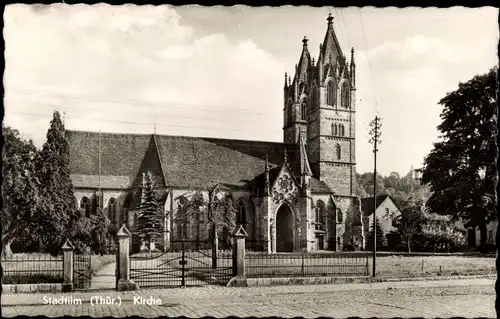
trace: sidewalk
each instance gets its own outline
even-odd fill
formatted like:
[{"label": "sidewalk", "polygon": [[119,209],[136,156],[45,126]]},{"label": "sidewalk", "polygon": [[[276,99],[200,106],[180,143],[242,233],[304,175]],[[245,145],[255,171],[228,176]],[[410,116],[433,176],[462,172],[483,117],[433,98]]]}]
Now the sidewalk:
[{"label": "sidewalk", "polygon": [[317,293],[348,292],[374,290],[403,289],[423,289],[436,288],[469,287],[477,286],[484,287],[490,287],[494,290],[495,279],[461,279],[459,280],[413,281],[368,283],[363,283],[316,285],[297,285],[241,288],[230,288],[219,286],[189,287],[183,288],[157,289],[144,289],[136,291],[123,292],[119,292],[111,290],[103,291],[91,291],[66,293],[46,294],[3,294],[1,299],[3,307],[9,306],[26,305],[43,305],[43,297],[48,296],[55,298],[66,296],[76,298],[80,298],[88,301],[94,295],[115,297],[119,295],[125,301],[131,301],[137,296],[142,296],[146,295],[161,299],[167,302],[183,302],[189,300],[207,299],[232,298],[237,298],[255,296],[294,293],[292,294]]},{"label": "sidewalk", "polygon": [[[5,318],[20,315],[41,315],[50,317],[67,315],[72,316],[112,317],[138,316],[154,318],[160,316],[176,317],[181,316],[196,318],[207,316],[220,318],[232,316],[241,317],[303,317],[307,318],[326,317],[344,318],[349,317],[424,317],[428,318],[445,317],[496,317],[494,306],[495,295],[493,279],[476,279],[474,280],[454,280],[427,282],[404,282],[361,284],[235,288],[229,288],[209,286],[198,288],[156,289],[120,293],[116,292],[57,294],[45,295],[54,298],[71,296],[82,299],[82,304],[43,305],[43,294],[2,295],[2,313]],[[119,304],[90,304],[90,298],[95,296],[120,298]],[[145,305],[134,302],[134,297],[150,298],[159,300],[160,305]]]}]

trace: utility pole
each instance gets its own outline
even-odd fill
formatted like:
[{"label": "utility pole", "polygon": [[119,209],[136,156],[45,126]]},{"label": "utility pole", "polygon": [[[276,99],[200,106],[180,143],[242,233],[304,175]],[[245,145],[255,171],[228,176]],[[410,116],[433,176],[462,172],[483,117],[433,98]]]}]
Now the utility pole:
[{"label": "utility pole", "polygon": [[374,191],[373,195],[374,197],[373,220],[373,245],[372,276],[375,277],[376,275],[376,244],[377,240],[376,229],[376,218],[377,198],[376,193],[377,195],[377,185],[376,181],[377,175],[376,165],[377,153],[378,150],[376,145],[381,143],[380,138],[381,134],[380,130],[382,126],[380,117],[376,116],[374,120],[370,124],[371,129],[369,133],[371,137],[369,140],[369,143],[374,145],[373,154],[374,152],[374,175],[373,179],[374,185]]}]

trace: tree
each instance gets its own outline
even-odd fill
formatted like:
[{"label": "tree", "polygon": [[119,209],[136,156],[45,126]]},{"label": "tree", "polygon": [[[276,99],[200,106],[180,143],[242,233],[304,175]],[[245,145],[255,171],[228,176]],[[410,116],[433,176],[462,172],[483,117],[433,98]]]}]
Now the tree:
[{"label": "tree", "polygon": [[18,131],[8,127],[3,127],[4,140],[3,165],[3,178],[2,189],[3,205],[1,213],[2,231],[2,255],[7,256],[12,253],[10,246],[14,240],[24,237],[27,241],[31,241],[36,234],[32,220],[41,201],[39,190],[40,184],[36,174],[35,167],[33,161],[37,152],[36,148],[31,140],[27,142],[22,139]]},{"label": "tree", "polygon": [[161,218],[161,211],[159,201],[155,189],[156,187],[153,174],[149,172],[143,175],[142,196],[139,208],[140,215],[137,228],[141,240],[148,242],[150,248],[152,243],[157,241],[161,236],[161,227],[162,223]]},{"label": "tree", "polygon": [[218,238],[223,233],[225,229],[233,230],[235,226],[236,216],[236,211],[234,207],[232,198],[222,191],[219,182],[210,186],[204,187],[197,190],[190,196],[186,195],[182,195],[176,198],[179,204],[179,209],[173,221],[178,225],[185,225],[190,221],[203,219],[208,221],[208,227],[211,232],[211,237],[214,239]]},{"label": "tree", "polygon": [[398,231],[404,239],[407,244],[408,252],[411,253],[411,243],[414,236],[418,234],[422,231],[422,224],[426,221],[425,217],[423,213],[423,201],[410,199],[410,200],[405,201],[400,204],[400,214],[391,216],[393,221],[393,225]]},{"label": "tree", "polygon": [[449,252],[451,248],[462,246],[465,242],[463,234],[454,224],[451,218],[436,214],[426,214],[426,220],[422,226],[422,236],[434,252],[438,247],[444,247]]},{"label": "tree", "polygon": [[47,133],[47,139],[38,155],[36,159],[36,166],[37,176],[41,185],[40,192],[43,199],[37,210],[36,219],[39,233],[42,234],[41,239],[41,243],[47,248],[50,253],[55,254],[59,253],[61,247],[69,233],[69,226],[68,228],[69,216],[77,209],[75,206],[75,200],[69,166],[69,143],[65,136],[65,130],[59,112],[55,111]]},{"label": "tree", "polygon": [[481,248],[484,249],[486,238],[486,224],[491,220],[496,218],[494,213],[496,201],[495,190],[497,175],[495,161],[497,153],[495,139],[497,132],[497,68],[493,68],[486,74],[477,76],[465,83],[460,83],[457,90],[447,94],[439,103],[444,108],[441,114],[442,122],[438,127],[442,135],[439,142],[435,143],[433,149],[425,159],[424,166],[422,170],[422,183],[430,185],[430,190],[432,194],[428,200],[427,205],[431,212],[451,216],[456,219],[462,217],[472,225],[479,226],[481,234]]},{"label": "tree", "polygon": [[[375,222],[376,236],[376,245],[377,250],[381,250],[386,247],[387,247],[387,239],[381,227],[380,228],[379,220],[377,217]],[[370,231],[367,239],[366,246],[366,250],[371,250],[373,246],[373,225],[371,222]]]}]

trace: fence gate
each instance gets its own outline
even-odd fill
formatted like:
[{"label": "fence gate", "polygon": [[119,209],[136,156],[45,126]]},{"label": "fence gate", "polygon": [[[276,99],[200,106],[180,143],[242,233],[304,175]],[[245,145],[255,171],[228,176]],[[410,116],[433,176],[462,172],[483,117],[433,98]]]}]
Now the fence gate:
[{"label": "fence gate", "polygon": [[162,252],[142,252],[130,256],[130,278],[141,287],[171,287],[192,286],[215,285],[224,285],[231,279],[233,272],[231,251],[218,251],[215,259],[212,255],[212,245],[211,241],[172,241],[166,251]]},{"label": "fence gate", "polygon": [[92,272],[91,263],[91,256],[87,254],[78,255],[74,253],[73,258],[73,266],[74,268],[73,273],[73,277],[74,289],[87,289],[91,287]]}]

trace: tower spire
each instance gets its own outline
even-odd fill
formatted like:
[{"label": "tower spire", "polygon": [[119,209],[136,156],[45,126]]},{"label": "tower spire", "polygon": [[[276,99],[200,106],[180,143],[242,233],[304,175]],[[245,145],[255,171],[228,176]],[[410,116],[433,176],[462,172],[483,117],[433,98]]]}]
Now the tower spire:
[{"label": "tower spire", "polygon": [[350,75],[352,83],[351,84],[354,89],[356,85],[355,70],[356,66],[355,63],[354,52],[354,48],[351,48],[351,53],[350,70]]},{"label": "tower spire", "polygon": [[333,22],[333,18],[334,19],[331,14],[330,12],[327,19],[328,23],[329,28],[331,25],[332,27]]},{"label": "tower spire", "polygon": [[306,49],[307,49],[307,44],[308,40],[306,36],[305,35],[302,41],[303,43],[303,48]]},{"label": "tower spire", "polygon": [[287,72],[285,72],[285,79],[284,83],[285,89],[287,86],[287,81],[288,75],[287,77]]}]

